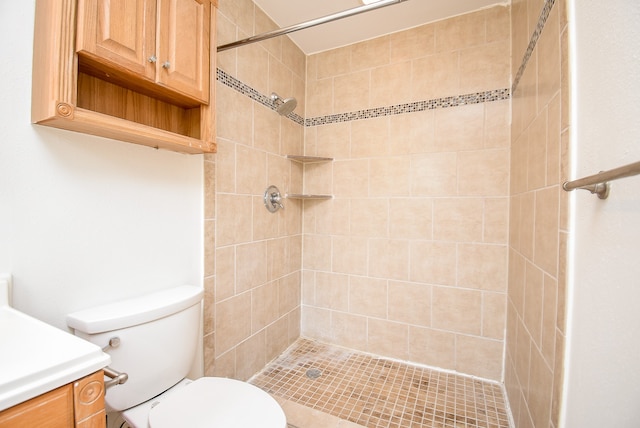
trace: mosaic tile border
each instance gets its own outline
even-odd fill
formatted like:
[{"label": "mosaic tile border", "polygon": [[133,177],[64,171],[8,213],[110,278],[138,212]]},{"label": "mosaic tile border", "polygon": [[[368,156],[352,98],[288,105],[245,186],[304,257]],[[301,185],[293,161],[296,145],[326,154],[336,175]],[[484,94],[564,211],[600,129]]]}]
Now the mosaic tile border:
[{"label": "mosaic tile border", "polygon": [[[328,115],[305,119],[295,113],[291,113],[287,117],[300,125],[308,127],[388,116],[404,114],[436,109],[454,107],[509,99],[511,95],[509,88],[494,90],[414,102],[361,110],[338,114]],[[257,102],[275,111],[276,108],[271,99],[222,70],[217,68],[217,77],[218,81]]]},{"label": "mosaic tile border", "polygon": [[461,106],[465,105],[504,100],[510,99],[510,90],[507,88],[501,89],[428,100],[362,110],[351,112],[324,116],[306,119],[304,125],[308,127],[357,120],[359,120],[417,112],[429,110]]},{"label": "mosaic tile border", "polygon": [[529,60],[543,31],[550,13],[557,0],[545,0],[545,3],[540,14],[536,27],[532,35],[521,64],[511,86],[511,93],[515,93],[518,85],[527,66]]},{"label": "mosaic tile border", "polygon": [[[270,97],[264,95],[253,88],[237,79],[219,68],[217,68],[216,77],[218,81],[235,90],[255,101],[275,111],[276,107]],[[304,125],[304,119],[295,113],[290,113],[287,117],[300,125]]]}]

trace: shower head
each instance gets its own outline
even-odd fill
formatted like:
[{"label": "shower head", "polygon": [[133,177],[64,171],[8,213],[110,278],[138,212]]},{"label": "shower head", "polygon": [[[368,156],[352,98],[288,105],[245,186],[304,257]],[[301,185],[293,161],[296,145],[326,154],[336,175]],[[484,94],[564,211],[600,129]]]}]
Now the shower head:
[{"label": "shower head", "polygon": [[271,98],[278,114],[282,116],[286,116],[290,114],[297,106],[297,101],[294,97],[283,99],[278,95],[275,92],[271,94]]}]

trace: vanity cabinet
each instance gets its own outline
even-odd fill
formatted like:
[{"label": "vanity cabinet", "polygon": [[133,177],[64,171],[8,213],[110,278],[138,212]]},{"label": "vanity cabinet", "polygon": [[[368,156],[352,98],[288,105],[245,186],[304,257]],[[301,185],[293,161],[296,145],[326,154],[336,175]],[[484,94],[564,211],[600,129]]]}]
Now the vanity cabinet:
[{"label": "vanity cabinet", "polygon": [[38,396],[0,412],[0,427],[70,428],[74,427],[83,428],[104,428],[106,424],[104,402],[104,378],[102,370],[93,374]]},{"label": "vanity cabinet", "polygon": [[167,98],[175,94],[185,97],[185,104],[209,104],[209,50],[211,5],[210,0],[78,0],[76,51],[79,56],[79,69],[102,76],[108,72],[114,79],[118,74],[124,86],[134,82],[142,91],[157,92],[166,91]]},{"label": "vanity cabinet", "polygon": [[215,130],[214,88],[211,70],[215,70],[215,35],[216,0],[36,0],[32,97],[32,122],[45,125],[183,153],[210,153],[216,151]]}]

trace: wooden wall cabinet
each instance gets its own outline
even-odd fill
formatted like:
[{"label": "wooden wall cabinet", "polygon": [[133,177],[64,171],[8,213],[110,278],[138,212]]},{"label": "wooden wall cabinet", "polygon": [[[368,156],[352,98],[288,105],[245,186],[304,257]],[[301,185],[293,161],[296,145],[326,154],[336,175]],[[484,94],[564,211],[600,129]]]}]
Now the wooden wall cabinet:
[{"label": "wooden wall cabinet", "polygon": [[104,396],[105,392],[103,370],[100,371],[72,383],[63,386],[0,412],[0,428],[19,427],[60,428],[104,428],[106,424],[106,415],[104,405]]},{"label": "wooden wall cabinet", "polygon": [[215,48],[215,10],[218,0],[37,0],[34,45],[32,107],[32,122],[41,124],[184,153],[200,153],[215,152],[215,134],[214,87],[210,81],[215,65],[215,52],[210,54],[211,48]]}]

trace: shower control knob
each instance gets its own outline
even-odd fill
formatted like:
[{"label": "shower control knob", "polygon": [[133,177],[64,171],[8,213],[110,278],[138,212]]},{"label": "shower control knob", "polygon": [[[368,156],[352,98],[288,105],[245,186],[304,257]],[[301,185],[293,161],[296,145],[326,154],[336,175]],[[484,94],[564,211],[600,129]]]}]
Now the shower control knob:
[{"label": "shower control knob", "polygon": [[280,192],[276,186],[271,185],[266,189],[264,194],[264,198],[263,198],[265,206],[269,212],[274,213],[280,209],[284,209],[284,205],[282,203],[282,198]]}]

